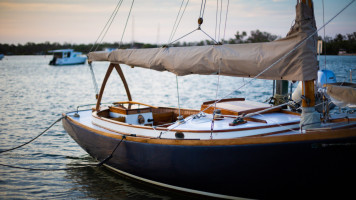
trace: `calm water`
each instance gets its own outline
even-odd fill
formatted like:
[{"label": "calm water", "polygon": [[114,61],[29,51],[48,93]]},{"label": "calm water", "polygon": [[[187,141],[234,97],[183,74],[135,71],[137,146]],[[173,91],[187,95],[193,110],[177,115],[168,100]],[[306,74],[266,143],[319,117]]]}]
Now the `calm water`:
[{"label": "calm water", "polygon": [[[77,106],[95,103],[95,95],[89,69],[87,65],[53,67],[48,65],[51,56],[7,56],[0,63],[0,150],[8,149],[28,141],[46,129],[65,112],[75,110]],[[78,169],[62,171],[31,171],[0,166],[0,199],[115,199],[186,199],[187,196],[140,183],[113,173],[104,168],[86,167]],[[84,164],[92,164],[96,162],[89,156],[66,134],[59,122],[45,134],[30,144],[10,152],[0,154],[0,164],[4,164],[22,167],[48,169],[69,168]],[[272,92],[272,81],[262,80],[256,80],[249,86],[238,91],[233,91],[251,79],[227,77],[205,76],[190,75],[178,78],[179,86],[181,107],[199,109],[203,101],[224,97],[245,97],[251,100],[264,101],[270,97]],[[157,72],[144,69],[122,66],[123,70],[126,77],[134,100],[158,106],[177,106],[176,76],[167,72]],[[334,69],[339,81],[349,81],[349,68],[356,70],[356,56],[328,56],[326,65],[327,69]],[[121,81],[115,72],[110,78],[102,102],[123,101],[127,99]],[[109,63],[94,63],[94,69],[97,80],[101,83]],[[321,57],[321,68],[324,68],[324,57]],[[352,79],[356,81],[356,71]],[[217,84],[219,80],[219,89],[217,94]]]}]

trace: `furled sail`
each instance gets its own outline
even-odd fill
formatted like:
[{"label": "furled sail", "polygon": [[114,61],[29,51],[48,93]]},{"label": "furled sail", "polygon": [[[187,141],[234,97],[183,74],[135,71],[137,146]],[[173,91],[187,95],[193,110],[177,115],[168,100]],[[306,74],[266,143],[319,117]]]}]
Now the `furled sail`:
[{"label": "furled sail", "polygon": [[342,107],[350,106],[355,107],[356,105],[356,84],[350,83],[329,83],[331,84],[326,84],[327,89],[327,93],[331,98],[334,104],[335,103],[337,106]]},{"label": "furled sail", "polygon": [[[205,75],[216,74],[220,71],[221,75],[241,77],[254,77],[258,75],[259,79],[296,80],[304,81],[307,80],[315,80],[317,77],[316,40],[317,34],[302,42],[309,36],[315,33],[316,29],[313,8],[308,7],[305,3],[298,2],[296,8],[296,16],[295,23],[285,38],[280,39],[272,42],[241,44],[231,44],[207,46],[154,48],[150,49],[118,49],[110,53],[100,52],[95,52],[89,53],[88,57],[89,61],[108,61],[113,63],[124,64],[161,71],[169,71],[178,75],[200,74]],[[274,66],[264,72],[263,71],[272,65]],[[279,62],[275,62],[284,56]]]}]

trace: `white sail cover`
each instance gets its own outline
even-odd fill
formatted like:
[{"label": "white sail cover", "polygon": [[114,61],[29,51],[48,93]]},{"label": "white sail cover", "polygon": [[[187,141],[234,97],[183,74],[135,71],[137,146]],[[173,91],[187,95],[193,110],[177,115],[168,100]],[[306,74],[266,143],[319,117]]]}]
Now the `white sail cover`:
[{"label": "white sail cover", "polygon": [[286,37],[272,42],[240,44],[231,44],[207,46],[157,48],[145,49],[118,49],[110,53],[104,52],[93,52],[88,54],[88,61],[108,61],[113,63],[124,64],[161,71],[169,71],[178,75],[198,74],[205,75],[216,74],[220,71],[221,75],[244,77],[255,77],[282,57],[292,51],[290,54],[261,75],[256,78],[262,79],[281,80],[297,80],[301,81],[310,80],[315,80],[317,77],[316,40],[317,36],[316,34],[304,42],[297,48],[296,47],[306,38],[316,32],[316,28],[313,9],[301,2],[296,5],[296,17],[295,24],[288,33]]},{"label": "white sail cover", "polygon": [[327,93],[332,99],[332,100],[337,106],[342,107],[347,107],[345,106],[351,107],[355,107],[356,105],[356,84],[350,83],[332,83],[330,84],[326,84],[327,89]]}]

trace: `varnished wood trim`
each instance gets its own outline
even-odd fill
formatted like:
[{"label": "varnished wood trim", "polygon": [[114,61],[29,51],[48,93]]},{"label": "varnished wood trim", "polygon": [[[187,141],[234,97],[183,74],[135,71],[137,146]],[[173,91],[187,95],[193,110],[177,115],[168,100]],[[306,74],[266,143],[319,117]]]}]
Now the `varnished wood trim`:
[{"label": "varnished wood trim", "polygon": [[102,98],[105,88],[108,78],[109,78],[112,71],[114,67],[114,65],[112,64],[110,64],[107,71],[102,84],[99,94],[97,101],[96,107],[96,111],[99,111],[100,110],[100,106]]},{"label": "varnished wood trim", "polygon": [[315,97],[314,84],[314,80],[309,80],[311,81],[303,81],[302,84],[302,93],[306,98],[309,102],[308,102],[304,99],[302,99],[302,107],[314,107],[315,105]]},{"label": "varnished wood trim", "polygon": [[[218,103],[226,102],[237,101],[245,101],[245,98],[231,98],[229,99],[221,99]],[[212,104],[216,102],[218,100],[213,100],[209,101],[203,102],[203,105],[208,104]]]},{"label": "varnished wood trim", "polygon": [[[222,114],[225,115],[236,115],[247,114],[257,112],[268,108],[269,107],[257,108],[247,110],[244,110],[239,112],[231,110],[221,108],[217,107],[215,108],[220,109]],[[212,114],[215,109],[213,106],[206,109],[209,105],[204,105],[204,103],[201,107],[201,110],[204,110],[205,113]],[[276,109],[272,109],[264,112],[258,113],[261,114],[270,113],[279,111],[282,109],[279,107],[274,108]]]},{"label": "varnished wood trim", "polygon": [[127,110],[123,108],[117,107],[109,107],[110,112],[112,112],[120,114],[127,115],[127,111],[126,113]]},{"label": "varnished wood trim", "polygon": [[263,123],[267,124],[267,121],[265,120],[263,120],[251,117],[245,117],[244,120],[249,121],[261,123]]},{"label": "varnished wood trim", "polygon": [[119,64],[113,64],[121,79],[124,85],[125,90],[129,101],[132,101],[132,99],[130,91],[126,80],[122,70]]},{"label": "varnished wood trim", "polygon": [[344,117],[346,118],[340,118],[330,119],[330,122],[335,122],[333,123],[337,122],[335,123],[340,122],[345,122],[356,121],[356,118],[348,118]]},{"label": "varnished wood trim", "polygon": [[151,108],[147,108],[146,106],[146,108],[136,109],[127,109],[119,107],[109,107],[110,111],[116,113],[122,114],[125,115],[136,114],[143,113],[147,113],[152,112]]},{"label": "varnished wood trim", "polygon": [[119,102],[115,102],[112,104],[136,104],[145,106],[153,108],[158,108],[158,107],[143,103],[139,102],[131,101],[121,101]]},{"label": "varnished wood trim", "polygon": [[107,71],[102,84],[98,98],[97,97],[96,111],[98,111],[100,110],[100,106],[102,98],[105,88],[107,82],[112,72],[113,68],[115,68],[119,75],[124,85],[126,92],[129,101],[132,101],[131,95],[125,78],[123,73],[119,64],[110,63],[110,64]]}]

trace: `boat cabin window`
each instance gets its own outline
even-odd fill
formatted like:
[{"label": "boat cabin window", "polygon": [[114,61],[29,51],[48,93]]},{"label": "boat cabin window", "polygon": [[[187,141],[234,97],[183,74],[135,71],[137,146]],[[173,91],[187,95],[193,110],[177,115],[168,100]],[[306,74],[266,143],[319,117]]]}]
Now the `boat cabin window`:
[{"label": "boat cabin window", "polygon": [[71,53],[69,52],[65,52],[63,55],[64,58],[69,58]]},{"label": "boat cabin window", "polygon": [[54,53],[53,56],[56,58],[62,58],[62,52],[56,52],[58,53]]}]

